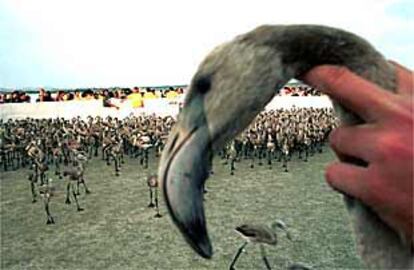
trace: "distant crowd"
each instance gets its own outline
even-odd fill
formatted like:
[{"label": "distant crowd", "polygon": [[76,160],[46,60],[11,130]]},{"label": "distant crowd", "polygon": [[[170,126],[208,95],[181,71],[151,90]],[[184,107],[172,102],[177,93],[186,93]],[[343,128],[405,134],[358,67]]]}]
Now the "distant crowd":
[{"label": "distant crowd", "polygon": [[22,91],[14,91],[10,93],[0,93],[0,104],[5,103],[30,103],[31,101],[31,97],[26,92]]},{"label": "distant crowd", "polygon": [[[153,88],[143,88],[135,87],[133,88],[101,89],[95,90],[89,89],[85,90],[59,91],[53,93],[42,88],[39,89],[38,95],[35,101],[38,102],[48,102],[67,101],[96,100],[103,100],[104,104],[110,104],[109,99],[130,100],[134,107],[141,107],[144,100],[151,99],[162,98],[173,99],[183,94],[185,90],[181,87],[171,87],[161,90],[157,90]],[[8,93],[0,93],[0,103],[28,103],[32,102],[32,97],[24,91],[19,91],[18,90]]]},{"label": "distant crowd", "polygon": [[[144,88],[135,87],[131,88],[101,89],[94,90],[90,89],[83,90],[61,91],[53,92],[40,88],[35,102],[48,102],[80,100],[103,100],[105,106],[112,106],[110,100],[117,99],[121,101],[126,100],[130,100],[133,107],[142,107],[144,100],[150,99],[161,98],[173,99],[183,94],[185,89],[181,87],[170,87],[160,90],[152,88]],[[281,89],[278,95],[281,96],[320,96],[321,92],[314,88],[304,85],[302,86],[286,86]],[[16,91],[4,93],[0,93],[0,104],[5,103],[28,103],[32,102],[32,96],[24,91],[16,90]]]},{"label": "distant crowd", "polygon": [[305,85],[301,85],[303,86],[286,86],[281,89],[278,95],[281,96],[321,96],[322,94],[320,91],[315,88]]}]

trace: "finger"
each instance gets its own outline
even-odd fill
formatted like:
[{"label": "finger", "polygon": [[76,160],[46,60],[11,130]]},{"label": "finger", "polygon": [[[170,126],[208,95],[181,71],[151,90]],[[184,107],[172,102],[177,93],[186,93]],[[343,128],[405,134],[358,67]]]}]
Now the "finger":
[{"label": "finger", "polygon": [[329,141],[331,146],[336,153],[342,155],[349,156],[364,160],[368,163],[373,160],[377,148],[375,143],[378,136],[377,130],[373,125],[364,124],[366,125],[348,126],[343,126],[339,127],[332,131],[329,137]]},{"label": "finger", "polygon": [[334,189],[351,196],[363,200],[370,194],[369,186],[366,180],[366,175],[367,169],[361,167],[346,163],[340,162],[335,162],[328,166],[325,173],[325,177],[329,185]]},{"label": "finger", "polygon": [[394,96],[393,94],[384,90],[375,84],[353,73],[346,68],[337,66],[323,65],[314,68],[304,76],[304,81],[316,87],[321,91],[327,94],[346,108],[357,114],[367,121],[374,121],[388,114],[389,110],[387,109],[393,107],[392,103]]},{"label": "finger", "polygon": [[388,61],[391,63],[395,66],[395,70],[397,79],[397,92],[403,95],[407,95],[412,96],[414,93],[414,72],[408,69],[396,62],[391,60],[392,61]]}]

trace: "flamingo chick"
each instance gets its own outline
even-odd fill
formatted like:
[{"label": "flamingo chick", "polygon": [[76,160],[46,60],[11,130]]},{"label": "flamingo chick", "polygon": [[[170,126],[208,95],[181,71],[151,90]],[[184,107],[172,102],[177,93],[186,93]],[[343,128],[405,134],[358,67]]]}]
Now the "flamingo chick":
[{"label": "flamingo chick", "polygon": [[238,250],[229,268],[233,270],[236,262],[245,248],[248,243],[256,243],[260,245],[261,253],[262,258],[265,264],[267,269],[270,270],[271,268],[266,256],[264,244],[275,246],[278,244],[276,229],[281,229],[286,233],[286,237],[292,242],[292,238],[284,222],[279,219],[271,224],[271,226],[260,225],[250,224],[244,224],[235,228],[235,231],[238,233],[246,240],[243,244]]},{"label": "flamingo chick", "polygon": [[[149,175],[147,179],[147,184],[149,188],[150,198],[150,202],[148,206],[149,207],[155,207],[156,211],[156,213],[155,217],[158,218],[162,217],[162,216],[159,211],[158,196],[158,179],[156,174],[152,174],[154,175]],[[155,194],[152,193],[156,192],[155,193]],[[155,203],[153,201],[154,199]]]}]

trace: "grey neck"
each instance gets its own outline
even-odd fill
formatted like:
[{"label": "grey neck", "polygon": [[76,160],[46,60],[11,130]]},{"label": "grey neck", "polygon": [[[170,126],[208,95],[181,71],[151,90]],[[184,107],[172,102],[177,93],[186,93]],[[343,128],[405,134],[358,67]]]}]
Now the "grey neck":
[{"label": "grey neck", "polygon": [[239,37],[244,42],[250,42],[260,46],[268,46],[276,50],[278,55],[280,55],[283,66],[290,69],[290,73],[297,78],[316,66],[326,64],[343,66],[387,89],[394,91],[396,84],[392,65],[387,62],[382,55],[365,40],[360,37],[348,32],[339,29],[315,25],[278,25],[276,26],[262,26],[251,32]]}]

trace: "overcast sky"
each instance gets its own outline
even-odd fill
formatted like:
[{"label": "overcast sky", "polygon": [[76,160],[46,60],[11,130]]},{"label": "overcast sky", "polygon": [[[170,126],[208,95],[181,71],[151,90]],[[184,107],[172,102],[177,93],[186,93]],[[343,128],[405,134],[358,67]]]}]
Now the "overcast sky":
[{"label": "overcast sky", "polygon": [[42,86],[65,87],[116,86],[187,84],[199,63],[208,52],[217,45],[261,24],[295,24],[302,23],[323,24],[349,30],[365,37],[387,57],[414,69],[414,0],[348,0],[344,1],[294,0],[278,0],[230,1],[220,0],[196,1],[146,0],[142,1],[102,0],[72,0],[68,1],[48,0],[0,0],[0,87],[35,87]]}]

